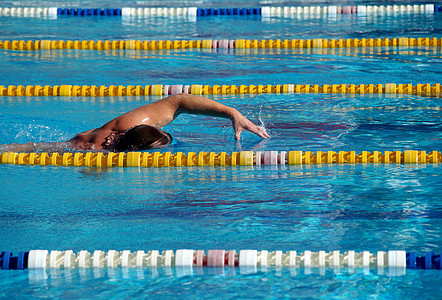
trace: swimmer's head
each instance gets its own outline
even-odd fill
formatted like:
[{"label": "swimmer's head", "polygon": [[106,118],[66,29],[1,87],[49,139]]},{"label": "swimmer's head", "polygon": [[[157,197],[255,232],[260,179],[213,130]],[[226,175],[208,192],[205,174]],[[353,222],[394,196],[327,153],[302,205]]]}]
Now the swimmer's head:
[{"label": "swimmer's head", "polygon": [[154,149],[163,148],[171,144],[173,139],[171,135],[164,131],[158,129],[152,126],[146,125],[138,125],[126,131],[118,133],[112,142],[112,137],[108,138],[105,149],[113,151],[136,151],[150,149]]}]

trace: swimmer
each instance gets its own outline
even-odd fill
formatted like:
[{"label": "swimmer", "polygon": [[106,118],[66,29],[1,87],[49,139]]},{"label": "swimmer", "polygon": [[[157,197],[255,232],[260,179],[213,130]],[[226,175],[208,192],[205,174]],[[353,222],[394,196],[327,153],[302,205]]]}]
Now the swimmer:
[{"label": "swimmer", "polygon": [[4,149],[0,146],[0,152],[10,151],[21,152],[37,151],[37,150],[50,152],[51,146],[53,152],[68,148],[74,150],[100,150],[121,152],[163,148],[169,145],[173,140],[171,135],[161,129],[172,121],[181,113],[213,116],[231,119],[234,132],[235,139],[239,140],[242,132],[246,130],[254,133],[263,138],[270,137],[264,128],[254,124],[234,108],[223,105],[208,98],[186,94],[177,94],[137,108],[117,117],[98,128],[89,130],[78,134],[69,141],[52,143],[33,143],[5,145]]}]

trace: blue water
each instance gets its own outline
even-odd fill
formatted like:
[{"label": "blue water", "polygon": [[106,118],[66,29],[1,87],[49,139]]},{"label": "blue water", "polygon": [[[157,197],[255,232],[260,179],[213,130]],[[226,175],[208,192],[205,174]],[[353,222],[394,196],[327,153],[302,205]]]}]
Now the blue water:
[{"label": "blue water", "polygon": [[[66,84],[89,85],[108,85],[195,84],[224,85],[237,84],[251,85],[284,84],[349,84],[400,83],[437,83],[441,77],[442,70],[436,66],[442,63],[441,48],[411,48],[384,47],[371,49],[326,49],[294,50],[272,49],[263,50],[253,49],[249,50],[167,51],[86,51],[14,51],[0,50],[0,75],[2,79],[2,85],[57,85]],[[16,73],[27,74],[17,78]]]},{"label": "blue water", "polygon": [[[129,39],[152,40],[201,39],[234,39],[238,38],[257,39],[294,39],[323,38],[334,39],[347,38],[410,37],[439,37],[442,29],[442,22],[438,14],[406,14],[397,16],[388,15],[378,16],[338,15],[334,17],[312,16],[291,17],[275,17],[263,19],[259,16],[215,16],[201,17],[197,21],[183,17],[171,18],[162,17],[150,18],[137,18],[123,19],[119,17],[112,18],[99,16],[80,18],[62,16],[50,20],[38,18],[32,18],[32,26],[27,26],[31,18],[2,17],[0,23],[5,29],[1,34],[1,39],[53,39],[112,40]],[[12,23],[17,24],[13,27],[7,26]],[[52,30],[47,30],[49,25]]]},{"label": "blue water", "polygon": [[[442,251],[441,166],[437,165],[361,164],[263,167],[143,168],[91,168],[0,165],[0,250],[25,251],[33,249],[96,250],[237,249],[354,251]],[[0,51],[0,85],[45,85],[74,84],[80,85],[221,84],[315,84],[440,83],[441,48],[413,48],[383,47],[370,49],[179,51]],[[264,140],[245,132],[240,142],[235,142],[229,121],[207,117],[182,116],[164,128],[175,137],[174,145],[160,151],[178,152],[266,150],[339,151],[438,150],[442,148],[440,97],[410,95],[273,94],[269,95],[217,95],[210,98],[236,108],[253,121],[266,127],[273,138]],[[440,297],[441,271],[408,270],[402,277],[385,270],[342,270],[260,269],[250,272],[240,269],[199,269],[187,270],[161,268],[140,270],[134,269],[0,271],[0,298],[239,298],[417,298],[436,299]],[[365,16],[345,15],[334,18],[274,18],[263,20],[257,17],[235,18],[210,17],[196,21],[182,19],[60,18],[56,20],[0,17],[0,39],[140,39],[147,40],[244,38],[248,39],[440,37],[442,25],[440,15]],[[159,99],[155,97],[127,97],[79,98],[59,97],[0,97],[0,144],[65,141],[81,131],[97,127],[128,110]],[[258,1],[188,1],[184,3],[149,1],[77,1],[76,6],[117,7],[133,5],[257,6]],[[278,1],[276,5],[297,5],[303,2]],[[20,1],[24,5],[44,5],[39,1]],[[51,6],[63,6],[64,2],[50,2]],[[368,0],[354,3],[376,3]]]},{"label": "blue water", "polygon": [[[411,270],[406,276],[392,277],[385,273],[379,275],[375,270],[365,273],[361,270],[351,273],[344,269],[337,273],[326,269],[322,274],[320,270],[312,270],[310,274],[304,274],[303,270],[283,269],[269,269],[250,274],[231,269],[204,269],[194,270],[192,274],[184,273],[174,269],[154,269],[140,270],[134,269],[124,270],[100,269],[92,270],[88,269],[71,271],[56,270],[39,272],[5,271],[0,274],[1,296],[13,294],[21,298],[27,298],[30,294],[37,298],[90,298],[98,296],[108,299],[118,299],[120,295],[124,295],[128,298],[142,299],[147,297],[158,299],[171,299],[218,298],[233,299],[242,298],[251,299],[268,298],[272,299],[289,298],[312,299],[312,298],[337,299],[349,298],[354,299],[365,298],[369,295],[374,298],[381,299],[410,299],[423,298],[428,299],[437,298],[427,294],[440,284],[441,272],[437,270],[422,271],[418,270]],[[80,283],[75,289],[71,289],[74,283]],[[14,286],[9,285],[4,282],[15,282]],[[422,292],[428,293],[422,296]]]},{"label": "blue water", "polygon": [[4,177],[8,173],[9,184],[2,187],[1,236],[9,236],[2,243],[2,247],[15,252],[25,249],[71,249],[75,251],[102,249],[132,250],[149,249],[233,249],[314,250],[341,250],[372,251],[397,249],[441,252],[440,234],[442,227],[442,214],[439,192],[441,188],[441,168],[433,165],[412,166],[402,165],[309,166],[297,167],[228,168],[100,169],[24,166],[7,166],[0,169]]}]

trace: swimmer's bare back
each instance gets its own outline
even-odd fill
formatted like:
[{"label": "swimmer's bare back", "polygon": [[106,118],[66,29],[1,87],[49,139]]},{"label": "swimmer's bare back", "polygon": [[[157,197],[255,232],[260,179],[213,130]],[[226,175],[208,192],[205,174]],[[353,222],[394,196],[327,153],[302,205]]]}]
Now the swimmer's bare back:
[{"label": "swimmer's bare back", "polygon": [[74,138],[69,141],[74,148],[85,150],[101,150],[107,139],[112,133],[124,131],[139,125],[148,125],[153,126],[159,129],[173,121],[180,113],[207,115],[231,119],[235,134],[235,139],[239,140],[242,131],[247,130],[252,132],[263,138],[270,138],[264,128],[254,124],[235,109],[224,105],[204,97],[185,94],[177,94],[137,108],[122,115],[110,121],[98,128],[90,130],[77,134]]}]

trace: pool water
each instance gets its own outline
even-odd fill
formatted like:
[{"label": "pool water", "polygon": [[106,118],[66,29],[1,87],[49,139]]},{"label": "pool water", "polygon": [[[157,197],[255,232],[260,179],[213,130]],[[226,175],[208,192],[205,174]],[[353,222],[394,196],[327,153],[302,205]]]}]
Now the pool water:
[{"label": "pool water", "polygon": [[[331,299],[376,297],[382,299],[402,298],[407,299],[415,299],[421,297],[425,291],[424,299],[437,299],[437,293],[432,296],[430,292],[440,284],[440,270],[412,270],[407,272],[407,276],[392,276],[371,271],[366,273],[361,270],[350,272],[344,269],[337,273],[332,270],[326,270],[322,273],[318,270],[313,270],[308,274],[304,274],[303,270],[275,269],[260,270],[255,273],[243,273],[233,269],[223,269],[209,268],[194,271],[192,275],[180,272],[179,269],[147,269],[143,270],[131,269],[126,270],[116,269],[88,269],[71,271],[63,270],[41,271],[26,273],[14,271],[5,272],[0,283],[2,296],[14,294],[18,297],[26,297],[31,294],[36,298],[90,298],[97,295],[107,299],[118,299],[123,295],[129,298],[148,298],[163,299],[194,298],[220,298],[231,299],[244,298],[248,299],[267,298],[274,299],[290,297],[304,299],[318,298]],[[14,281],[14,286],[5,284],[4,278],[8,282]],[[75,289],[72,288],[74,284],[78,284]]]},{"label": "pool water", "polygon": [[[295,38],[299,39],[320,38],[336,39],[345,38],[380,38],[401,36],[402,37],[439,37],[442,24],[439,14],[422,14],[387,15],[367,15],[345,14],[333,16],[307,15],[292,17],[278,17],[262,18],[256,15],[244,16],[208,16],[195,19],[184,17],[129,18],[94,16],[83,18],[64,16],[59,16],[55,19],[29,18],[2,17],[0,21],[2,29],[2,39],[40,39],[73,40],[79,39],[86,40],[103,40],[138,39],[142,40],[221,39],[245,38],[250,39],[276,39]],[[363,4],[368,5],[374,3],[367,1],[324,1],[318,4],[311,1],[237,1],[223,4],[218,1],[181,1],[171,5],[167,5],[167,1],[159,1],[155,4],[150,1],[137,1],[139,6],[144,7],[160,6],[167,7],[243,7],[280,6],[343,5]],[[137,4],[126,1],[113,1],[99,6],[99,2],[95,1],[78,5],[76,7],[99,7],[104,8],[133,7]],[[24,1],[22,6],[61,7],[68,5],[61,3],[45,4],[39,1],[28,5]],[[421,3],[431,3],[431,1],[394,1],[394,4]],[[382,5],[387,4],[381,1],[373,4]],[[6,3],[1,6],[9,7]],[[27,25],[32,22],[32,26]],[[14,22],[14,26],[9,25]]]},{"label": "pool water", "polygon": [[151,249],[246,249],[251,248],[284,250],[305,249],[314,251],[344,249],[375,252],[381,249],[403,249],[407,251],[441,251],[440,237],[442,213],[439,198],[441,171],[439,167],[431,165],[415,166],[397,165],[312,166],[212,168],[116,169],[102,169],[13,166],[2,166],[2,173],[8,174],[9,182],[2,190],[2,236],[9,236],[1,242],[4,248],[17,252],[23,249],[71,249],[75,251],[102,249],[132,250]]},{"label": "pool water", "polygon": [[[63,51],[18,51],[0,50],[0,73],[3,85],[34,85],[41,84],[43,80],[48,85],[76,84],[81,85],[116,85],[190,84],[228,85],[232,84],[259,85],[292,83],[297,84],[339,84],[403,83],[437,83],[442,71],[437,67],[442,61],[440,48],[416,48],[380,47],[361,49],[357,48],[343,49],[299,49],[295,50],[273,49],[232,49],[202,50],[118,51],[67,50]],[[19,82],[15,72],[9,72],[12,68],[21,74]]]},{"label": "pool water", "polygon": [[[413,165],[380,164],[324,165],[294,166],[154,168],[94,168],[0,165],[0,250],[23,251],[34,249],[87,251],[102,250],[250,249],[267,250],[381,251],[398,250],[441,253],[442,249],[441,167],[437,164]],[[321,84],[440,83],[441,48],[411,47],[380,47],[369,49],[222,50],[126,51],[0,51],[0,85],[74,85],[229,84]],[[228,120],[199,116],[182,116],[164,128],[176,139],[171,146],[160,151],[180,152],[287,151],[369,151],[440,150],[442,145],[441,97],[420,95],[272,94],[255,95],[215,95],[210,98],[236,108],[253,121],[266,127],[273,138],[264,141],[248,132],[236,143]],[[441,270],[408,270],[400,276],[388,270],[310,269],[270,268],[266,269],[220,268],[149,268],[145,269],[0,270],[0,298],[133,298],[406,298],[439,299]],[[184,19],[59,18],[55,20],[0,17],[0,39],[144,39],[205,39],[346,38],[441,37],[442,20],[438,14],[412,14],[397,16],[367,16],[345,15],[334,18],[272,18],[265,20],[258,17],[231,18],[214,16],[195,21]],[[127,111],[161,97],[8,97],[0,97],[0,152],[12,143],[65,141],[82,131],[94,128]],[[234,6],[230,1],[188,1],[188,6]],[[129,6],[137,3],[78,1],[83,6]],[[242,1],[238,5],[251,7],[260,4],[255,1]],[[44,5],[33,1],[21,1],[23,5]],[[157,1],[142,1],[147,5],[159,5]],[[44,2],[50,6],[59,6],[61,2]]]}]

